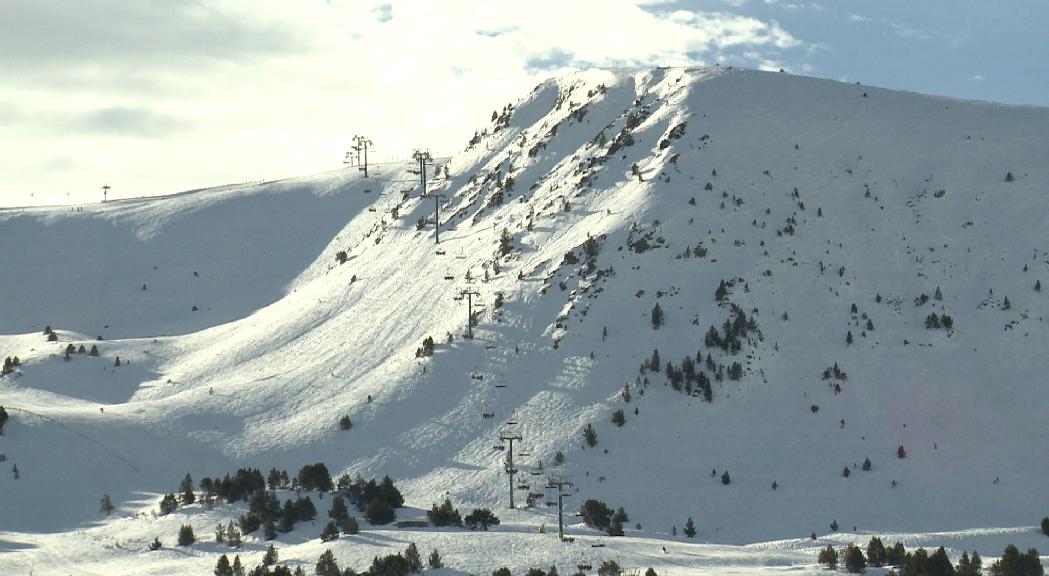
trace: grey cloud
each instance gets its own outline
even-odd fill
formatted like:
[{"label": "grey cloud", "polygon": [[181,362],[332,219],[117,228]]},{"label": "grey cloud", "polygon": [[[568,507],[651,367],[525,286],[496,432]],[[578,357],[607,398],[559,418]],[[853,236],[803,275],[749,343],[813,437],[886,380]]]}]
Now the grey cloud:
[{"label": "grey cloud", "polygon": [[552,70],[565,67],[573,64],[573,55],[566,51],[558,49],[551,49],[539,55],[529,58],[525,63],[525,69],[530,73]]},{"label": "grey cloud", "polygon": [[309,39],[279,23],[239,18],[216,8],[215,3],[202,0],[166,0],[162,2],[115,0],[35,0],[28,2],[0,2],[0,71],[8,82],[34,81],[61,71],[129,69],[147,67],[155,71],[184,70],[186,66],[222,62],[235,62],[254,57],[294,52],[307,52],[310,48]]},{"label": "grey cloud", "polygon": [[125,107],[112,107],[92,111],[71,119],[65,126],[69,131],[99,135],[109,135],[151,138],[165,137],[189,129],[191,123],[174,116],[146,109]]}]

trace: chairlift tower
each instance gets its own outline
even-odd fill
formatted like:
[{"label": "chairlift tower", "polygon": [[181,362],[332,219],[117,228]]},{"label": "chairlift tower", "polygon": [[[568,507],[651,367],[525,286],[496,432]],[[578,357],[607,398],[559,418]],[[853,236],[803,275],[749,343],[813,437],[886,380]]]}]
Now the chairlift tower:
[{"label": "chairlift tower", "polygon": [[508,443],[508,451],[507,453],[508,465],[506,470],[509,478],[509,509],[515,509],[514,498],[514,476],[517,471],[513,465],[513,443],[515,440],[520,441],[524,440],[520,434],[504,433],[500,433],[499,439]]},{"label": "chairlift tower", "polygon": [[563,498],[572,494],[565,491],[565,487],[575,486],[572,482],[566,481],[561,478],[550,477],[548,481],[547,488],[556,487],[558,490],[558,536],[560,540],[564,540],[563,504]]},{"label": "chairlift tower", "polygon": [[354,149],[358,152],[358,159],[363,158],[363,165],[358,168],[364,172],[364,177],[368,179],[368,147],[373,144],[371,140],[365,136],[359,135],[354,135],[352,139],[355,143]]},{"label": "chairlift tower", "polygon": [[106,184],[101,187],[101,188],[103,192],[103,203],[107,203],[108,192],[111,188],[111,186],[107,184]]}]

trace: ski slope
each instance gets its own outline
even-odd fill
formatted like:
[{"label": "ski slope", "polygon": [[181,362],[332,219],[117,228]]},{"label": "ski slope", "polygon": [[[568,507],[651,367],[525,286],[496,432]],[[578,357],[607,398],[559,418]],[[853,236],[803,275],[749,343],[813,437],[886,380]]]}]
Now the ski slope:
[{"label": "ski slope", "polygon": [[[243,512],[225,507],[156,518],[150,513],[185,474],[215,477],[245,466],[288,469],[323,460],[334,474],[392,475],[417,513],[448,496],[464,511],[480,505],[498,510],[505,523],[482,541],[438,529],[406,531],[367,528],[334,551],[362,571],[373,555],[398,551],[413,539],[424,553],[436,545],[454,570],[475,573],[556,563],[562,572],[591,552],[670,573],[811,571],[818,547],[871,534],[896,534],[904,541],[997,553],[1007,543],[1038,545],[1034,526],[1049,510],[1040,440],[1049,426],[1045,389],[1046,293],[1033,287],[1049,275],[1044,223],[1049,212],[1049,110],[947,99],[775,73],[716,68],[591,70],[547,81],[495,118],[469,147],[439,168],[427,188],[441,195],[440,244],[433,237],[433,197],[423,197],[411,165],[383,165],[366,177],[354,168],[313,176],[93,206],[0,210],[0,242],[6,249],[0,303],[0,356],[20,356],[21,367],[0,379],[0,402],[12,413],[0,449],[21,474],[0,473],[0,566],[78,573],[199,573],[213,567],[220,548],[200,543],[190,551],[143,552],[156,534],[173,544],[179,524],[191,522],[199,535]],[[569,531],[588,538],[566,546],[537,530],[557,523],[544,482],[550,472],[574,482],[569,510],[594,497],[631,514],[626,539],[601,538],[572,517]],[[699,352],[725,371],[739,361],[743,378],[713,380],[711,403],[669,387],[662,365]],[[531,491],[546,492],[536,508],[509,512],[499,434],[517,433],[518,503]],[[737,355],[704,345],[704,335],[730,318],[730,303],[755,320]],[[281,557],[313,563],[322,549],[319,524],[294,533]],[[466,339],[466,290],[478,307],[473,339]],[[69,344],[99,347],[100,357],[62,354]],[[118,511],[107,520],[97,512],[100,496],[110,494]],[[953,318],[951,330],[925,328],[930,313]],[[689,516],[697,523],[699,545],[678,534]],[[598,433],[597,447],[585,448],[581,431],[590,422]],[[415,355],[428,335],[437,343],[432,358]],[[638,372],[657,348],[662,368]],[[666,323],[654,330],[650,311],[659,303]],[[848,380],[821,378],[837,362]],[[258,535],[245,539],[259,557],[265,547]],[[714,298],[722,279],[731,285],[723,302]],[[609,422],[617,408],[626,414],[622,428]],[[336,426],[343,414],[354,421],[348,432]],[[41,331],[49,324],[59,339],[49,343]],[[832,520],[849,534],[829,534]]]}]

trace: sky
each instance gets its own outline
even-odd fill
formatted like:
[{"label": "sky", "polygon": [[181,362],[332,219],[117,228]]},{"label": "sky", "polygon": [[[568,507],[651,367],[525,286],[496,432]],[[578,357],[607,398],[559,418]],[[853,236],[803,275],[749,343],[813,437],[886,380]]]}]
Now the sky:
[{"label": "sky", "polygon": [[493,110],[520,99],[545,77],[590,67],[721,64],[774,70],[925,93],[1049,107],[1049,3],[1045,0],[822,0],[818,2],[775,0],[279,0],[0,0],[0,206],[98,203],[103,183],[111,185],[110,199],[155,195],[231,183],[278,179],[340,168],[355,134],[371,139],[371,160],[403,160],[417,147],[445,157],[462,149],[476,129],[486,126]]}]

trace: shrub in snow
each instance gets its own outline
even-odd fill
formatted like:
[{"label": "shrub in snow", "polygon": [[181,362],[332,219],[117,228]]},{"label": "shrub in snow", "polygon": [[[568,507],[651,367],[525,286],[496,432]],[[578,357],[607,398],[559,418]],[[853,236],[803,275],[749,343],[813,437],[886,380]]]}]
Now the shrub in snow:
[{"label": "shrub in snow", "polygon": [[817,558],[819,563],[832,570],[836,569],[838,561],[838,552],[830,545],[828,545],[820,551]]},{"label": "shrub in snow", "polygon": [[500,524],[499,518],[487,508],[477,508],[464,518],[466,526],[472,530],[479,528],[486,531],[488,530],[489,526],[495,526]]},{"label": "shrub in snow", "polygon": [[596,431],[591,424],[587,424],[583,431],[584,439],[586,443],[589,447],[593,447],[597,445],[597,435]]},{"label": "shrub in snow", "polygon": [[430,522],[435,526],[462,526],[463,522],[460,513],[452,504],[448,498],[440,506],[433,504],[432,508],[427,512],[427,516]]},{"label": "shrub in snow", "polygon": [[865,571],[866,563],[863,553],[859,547],[853,544],[849,544],[845,551],[844,558],[845,568],[848,573],[861,573]]},{"label": "shrub in snow", "polygon": [[187,524],[180,527],[178,538],[178,546],[189,546],[195,543],[195,536],[193,532],[192,526]]}]

